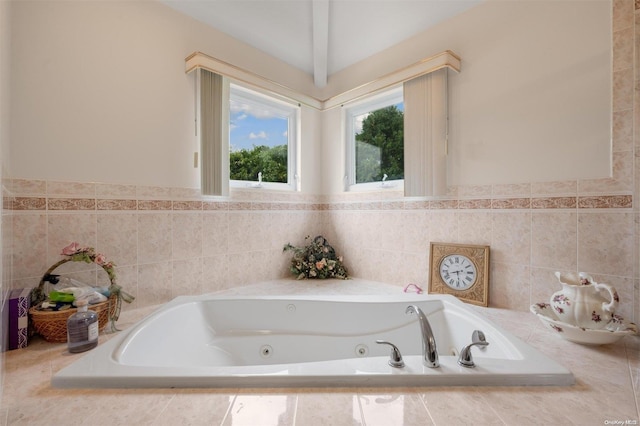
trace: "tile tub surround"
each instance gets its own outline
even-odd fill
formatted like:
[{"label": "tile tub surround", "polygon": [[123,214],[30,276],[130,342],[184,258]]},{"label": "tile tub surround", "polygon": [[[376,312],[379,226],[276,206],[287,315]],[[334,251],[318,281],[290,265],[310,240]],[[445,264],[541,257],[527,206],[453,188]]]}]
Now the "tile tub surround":
[{"label": "tile tub surround", "polygon": [[[73,240],[96,248],[117,264],[118,283],[138,298],[132,305],[124,305],[124,310],[163,303],[179,295],[196,295],[266,279],[287,278],[289,257],[281,252],[284,243],[303,244],[304,236],[323,234],[345,259],[351,274],[368,279],[379,279],[402,287],[411,281],[425,287],[428,279],[428,248],[431,241],[489,244],[491,248],[491,306],[526,311],[532,303],[544,301],[560,287],[552,272],[588,271],[597,281],[612,284],[623,298],[619,313],[628,320],[638,320],[639,310],[638,231],[640,216],[631,194],[579,194],[577,184],[517,185],[459,188],[447,199],[405,199],[400,192],[353,193],[330,197],[249,190],[234,190],[230,198],[202,198],[195,189],[27,180],[11,180],[12,196],[6,197],[3,204],[12,217],[14,238],[12,250],[12,288],[36,286],[43,272],[60,258],[60,249]],[[107,278],[94,269],[81,272],[89,282]]]},{"label": "tile tub surround", "polygon": [[[577,384],[570,387],[475,387],[308,389],[195,389],[71,390],[53,389],[49,383],[53,374],[83,354],[67,354],[65,345],[47,343],[39,339],[24,349],[8,352],[6,356],[3,400],[0,406],[0,425],[109,424],[171,425],[176,424],[207,425],[399,425],[460,425],[464,424],[495,425],[557,424],[602,425],[616,421],[633,423],[640,420],[640,338],[627,337],[613,345],[590,347],[567,342],[545,328],[532,314],[493,308],[471,307],[568,368],[575,374]],[[240,295],[281,294],[386,294],[402,291],[395,286],[370,284],[362,287],[345,285],[344,281],[326,282],[280,280],[228,290],[223,293]],[[124,312],[119,324],[124,330],[156,308],[151,306]],[[100,335],[102,344],[110,335]]]}]

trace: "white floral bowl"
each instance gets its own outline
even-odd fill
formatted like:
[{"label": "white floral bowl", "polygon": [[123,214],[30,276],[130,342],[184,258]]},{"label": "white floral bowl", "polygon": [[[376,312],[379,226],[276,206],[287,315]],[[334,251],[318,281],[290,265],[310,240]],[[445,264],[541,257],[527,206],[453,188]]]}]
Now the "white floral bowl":
[{"label": "white floral bowl", "polygon": [[624,321],[622,317],[615,315],[605,328],[601,329],[591,329],[583,328],[568,324],[560,321],[557,316],[548,303],[538,303],[531,305],[530,310],[533,313],[548,327],[564,339],[577,343],[591,345],[598,345],[614,343],[626,335],[630,335],[637,334],[638,330],[637,326],[633,323]]}]

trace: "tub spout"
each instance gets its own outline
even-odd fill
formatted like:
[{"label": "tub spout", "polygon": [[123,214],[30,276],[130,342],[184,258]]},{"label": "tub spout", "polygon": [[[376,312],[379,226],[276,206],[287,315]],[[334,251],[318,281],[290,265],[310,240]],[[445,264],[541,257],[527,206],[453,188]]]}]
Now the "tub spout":
[{"label": "tub spout", "polygon": [[439,367],[439,362],[435,338],[429,322],[426,316],[418,306],[414,305],[409,305],[406,309],[407,314],[413,313],[417,314],[420,325],[422,338],[422,344],[423,364],[428,367],[432,368]]}]

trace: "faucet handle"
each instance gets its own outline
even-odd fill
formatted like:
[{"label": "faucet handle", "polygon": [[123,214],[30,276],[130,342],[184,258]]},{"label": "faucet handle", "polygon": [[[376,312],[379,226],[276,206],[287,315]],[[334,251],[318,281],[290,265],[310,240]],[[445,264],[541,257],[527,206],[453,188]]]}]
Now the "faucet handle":
[{"label": "faucet handle", "polygon": [[402,356],[399,350],[395,345],[390,342],[382,340],[376,340],[376,343],[381,344],[385,344],[390,345],[392,349],[391,351],[390,358],[388,362],[391,367],[400,368],[405,366],[404,360],[403,362]]},{"label": "faucet handle", "polygon": [[460,352],[458,360],[458,364],[464,367],[471,368],[475,366],[472,355],[471,350],[472,346],[477,346],[481,349],[485,349],[489,344],[486,340],[485,336],[483,332],[479,330],[474,330],[472,337],[472,343],[464,347]]},{"label": "faucet handle", "polygon": [[[486,347],[488,344],[485,337],[484,333],[480,330],[474,330],[472,334],[472,342],[475,343],[479,343],[478,347],[482,350],[486,349]],[[487,345],[486,345],[482,343],[487,343]]]}]

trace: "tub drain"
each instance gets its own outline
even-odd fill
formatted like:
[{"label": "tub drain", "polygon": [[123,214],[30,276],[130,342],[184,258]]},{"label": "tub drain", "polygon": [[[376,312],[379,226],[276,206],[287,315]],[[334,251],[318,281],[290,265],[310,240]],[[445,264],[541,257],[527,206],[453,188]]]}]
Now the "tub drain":
[{"label": "tub drain", "polygon": [[364,357],[368,355],[369,351],[368,346],[364,344],[358,344],[355,348],[355,354],[359,357]]},{"label": "tub drain", "polygon": [[271,357],[273,352],[273,348],[269,345],[263,345],[260,349],[260,354],[262,358],[267,358]]}]

